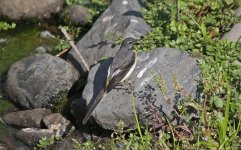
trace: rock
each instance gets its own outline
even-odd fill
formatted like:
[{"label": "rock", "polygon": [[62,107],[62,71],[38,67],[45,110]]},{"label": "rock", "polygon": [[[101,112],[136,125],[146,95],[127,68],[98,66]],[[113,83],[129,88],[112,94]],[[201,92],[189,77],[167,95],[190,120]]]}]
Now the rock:
[{"label": "rock", "polygon": [[3,44],[7,42],[7,39],[1,38],[0,39],[0,44]]},{"label": "rock", "polygon": [[76,148],[74,146],[79,143],[80,144],[82,144],[84,141],[82,133],[78,132],[80,131],[74,130],[76,131],[72,133],[66,137],[58,143],[57,143],[53,149],[54,150],[76,150]]},{"label": "rock", "polygon": [[55,36],[50,32],[46,30],[41,32],[40,33],[40,37],[48,39],[51,38],[55,38]]},{"label": "rock", "polygon": [[[93,87],[89,82],[93,81],[94,78],[99,78],[94,80],[95,83],[94,88],[95,88],[94,91],[98,90],[98,89],[102,88],[103,80],[98,80],[105,78],[107,73],[108,68],[112,61],[112,59],[110,58],[105,61],[101,61],[101,65],[98,68],[98,73],[97,73],[93,73],[92,68],[90,73],[89,71],[88,79],[87,83],[85,87],[85,92],[90,91],[89,96],[86,92],[85,97],[85,99],[91,99],[93,96],[93,90],[91,93],[91,90]],[[82,100],[83,99],[79,98],[74,100],[73,100],[70,107],[71,107],[71,111],[72,115],[76,118],[78,118],[77,123],[83,119],[86,112],[86,108],[88,100],[87,102]],[[94,70],[96,71],[96,68],[97,70],[96,65]],[[94,75],[98,74],[98,77]]]},{"label": "rock", "polygon": [[[142,17],[140,12],[142,4],[140,0],[134,0],[130,1],[124,0],[113,0],[111,4],[105,11],[98,19],[94,24],[87,34],[78,42],[76,46],[87,62],[89,66],[91,66],[101,59],[108,57],[113,56],[119,48],[119,44],[116,44],[115,39],[121,38],[121,39],[129,37],[140,38],[138,37],[143,36],[148,33],[151,29],[146,23]],[[73,49],[69,53],[67,57],[68,61],[69,61],[81,72],[85,72],[83,65]]]},{"label": "rock", "polygon": [[72,126],[70,122],[71,121],[66,120],[62,115],[58,113],[54,113],[46,116],[43,118],[43,122],[44,122],[48,129],[29,128],[21,129],[16,135],[16,137],[26,144],[31,146],[37,144],[40,139],[45,138],[43,137],[50,138],[51,136],[58,137],[62,137],[62,136],[67,134],[72,128],[71,128]]},{"label": "rock", "polygon": [[[0,145],[0,150],[2,150],[1,148],[6,147],[7,149],[8,150],[30,150],[30,148],[26,145],[20,141],[16,139],[14,135],[7,135],[2,139],[1,137],[0,140],[1,144]],[[2,143],[4,145],[1,145]],[[4,147],[1,147],[2,146]]]},{"label": "rock", "polygon": [[235,14],[238,16],[240,16],[241,14],[241,5],[239,8],[235,10]]},{"label": "rock", "polygon": [[233,42],[237,42],[238,40],[239,39],[239,41],[241,41],[241,38],[240,40],[239,38],[241,35],[241,23],[237,23],[239,24],[235,24],[229,32],[224,34],[222,38],[223,39],[225,39]]},{"label": "rock", "polygon": [[0,150],[8,150],[7,146],[3,143],[0,143]]},{"label": "rock", "polygon": [[44,54],[37,54],[33,56],[28,57],[17,62],[10,67],[4,89],[6,96],[19,106],[24,108],[31,109],[35,108],[48,107],[52,108],[54,103],[58,102],[62,99],[54,99],[54,97],[57,97],[60,93],[64,91],[68,91],[79,78],[78,70],[77,72],[74,67],[60,58],[43,53]]},{"label": "rock", "polygon": [[27,1],[19,0],[0,0],[0,14],[1,14],[6,17],[7,17],[11,20],[17,20],[36,19],[45,19],[50,18],[55,14],[56,14],[62,9],[64,2],[64,0],[41,0],[43,1],[35,0],[25,0]]},{"label": "rock", "polygon": [[[241,23],[236,23],[238,24],[233,25],[232,29],[228,32],[223,35],[222,39],[227,40],[234,42],[237,42],[241,35]],[[238,16],[240,16],[241,14],[241,7],[239,7],[239,8],[235,10],[235,14]],[[239,40],[240,42],[241,40],[241,39]]]},{"label": "rock", "polygon": [[60,16],[64,23],[71,25],[83,25],[87,23],[89,18],[90,18],[90,12],[89,14],[88,9],[82,6],[78,5],[70,5],[65,8],[61,14],[61,16]]},{"label": "rock", "polygon": [[[157,109],[160,112],[157,114],[162,114],[171,119],[173,118],[172,113],[177,102],[181,100],[185,100],[186,96],[190,95],[192,99],[198,97],[196,78],[201,76],[196,59],[181,51],[169,48],[159,48],[153,50],[148,53],[141,54],[138,59],[136,68],[130,77],[128,81],[134,81],[134,97],[136,108],[141,124],[144,125],[150,121],[155,113],[152,112],[150,107]],[[102,100],[92,115],[96,123],[101,127],[105,129],[116,130],[119,121],[123,120],[125,124],[125,127],[129,128],[135,126],[135,120],[133,112],[131,89],[122,89],[128,87],[126,84],[118,89],[111,90]],[[82,95],[82,100],[77,102],[84,103],[81,101],[86,101],[87,104],[91,103],[103,87],[105,82],[105,78],[107,74],[107,69],[110,64],[108,61],[104,61],[92,68],[89,73],[88,80]],[[165,87],[164,94],[161,93],[160,87],[161,83]],[[178,92],[174,87],[178,85],[182,87],[182,91]],[[77,113],[74,116],[80,119],[84,117]],[[73,110],[72,112],[77,112],[77,110]]]},{"label": "rock", "polygon": [[9,125],[13,125],[14,126],[27,128],[34,127],[39,128],[43,127],[42,121],[45,116],[50,114],[51,112],[51,110],[50,109],[38,108],[37,109],[21,111],[14,112],[7,114],[3,116],[4,121]]},{"label": "rock", "polygon": [[42,46],[40,46],[36,48],[35,51],[39,53],[45,53],[49,51],[48,47]]},{"label": "rock", "polygon": [[54,131],[50,129],[46,129],[30,128],[23,128],[25,129],[21,129],[18,133],[17,131],[16,137],[24,143],[30,146],[33,146],[38,143],[39,140],[45,137],[48,138],[52,138],[50,137],[54,135]]},{"label": "rock", "polygon": [[60,113],[55,113],[44,117],[43,120],[43,121],[48,128],[51,129],[56,130],[56,134],[57,136],[61,136],[65,134],[71,129],[72,125],[69,120],[65,119]]}]

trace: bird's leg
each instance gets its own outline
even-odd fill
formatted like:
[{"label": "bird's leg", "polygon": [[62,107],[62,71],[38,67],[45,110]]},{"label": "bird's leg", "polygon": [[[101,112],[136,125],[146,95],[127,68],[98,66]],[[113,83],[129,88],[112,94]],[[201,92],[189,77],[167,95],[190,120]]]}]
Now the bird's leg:
[{"label": "bird's leg", "polygon": [[115,89],[120,90],[120,89],[124,90],[128,90],[122,86],[124,86],[124,84],[123,83],[119,83],[115,88]]},{"label": "bird's leg", "polygon": [[[119,90],[120,89],[129,91],[130,90],[131,92],[131,86],[132,88],[131,84],[133,84],[129,81],[125,80],[124,81],[119,83],[115,88],[115,89]],[[125,85],[128,84],[128,87],[124,87],[124,85]]]},{"label": "bird's leg", "polygon": [[132,85],[131,81],[123,81],[127,83],[125,84],[128,84],[128,88],[127,86],[128,91],[131,91],[132,89]]}]

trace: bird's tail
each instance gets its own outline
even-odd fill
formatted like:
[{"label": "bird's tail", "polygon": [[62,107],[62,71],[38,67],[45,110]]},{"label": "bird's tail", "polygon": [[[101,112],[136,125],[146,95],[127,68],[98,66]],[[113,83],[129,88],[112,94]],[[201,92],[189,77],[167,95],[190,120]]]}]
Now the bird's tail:
[{"label": "bird's tail", "polygon": [[82,124],[85,125],[93,112],[100,102],[105,95],[106,94],[105,89],[102,89],[99,93],[98,95],[93,102],[93,103],[90,102],[88,106],[87,105],[88,110],[86,114],[85,115],[84,120],[83,118]]}]

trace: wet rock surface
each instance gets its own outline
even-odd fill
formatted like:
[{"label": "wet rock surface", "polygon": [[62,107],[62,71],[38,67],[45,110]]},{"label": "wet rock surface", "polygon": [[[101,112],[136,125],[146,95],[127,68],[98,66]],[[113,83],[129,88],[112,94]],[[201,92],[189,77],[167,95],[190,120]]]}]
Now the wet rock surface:
[{"label": "wet rock surface", "polygon": [[36,55],[28,57],[17,62],[10,67],[4,89],[6,96],[16,104],[20,107],[30,109],[44,107],[52,107],[53,99],[55,97],[61,92],[68,91],[79,78],[79,74],[74,67],[62,59],[48,54],[36,54]]},{"label": "wet rock surface", "polygon": [[42,123],[43,118],[51,113],[51,111],[50,109],[38,108],[36,109],[23,111],[19,111],[10,113],[3,116],[4,121],[9,125],[20,127],[31,128],[29,127],[34,127],[39,128],[43,127],[43,121]]},{"label": "wet rock surface", "polygon": [[43,1],[35,0],[0,0],[0,15],[7,17],[12,20],[17,20],[36,19],[45,19],[53,17],[51,16],[55,14],[56,14],[62,9],[64,2],[64,0],[41,0]]},{"label": "wet rock surface", "polygon": [[[119,46],[114,39],[132,37],[138,38],[148,33],[152,29],[146,23],[142,17],[140,11],[143,4],[141,1],[137,0],[128,1],[124,0],[113,0],[111,4],[105,11],[97,20],[89,31],[76,45],[79,51],[83,56],[87,62],[89,66],[91,66],[98,61],[103,58],[107,58],[114,55],[119,48]],[[81,72],[85,72],[83,65],[73,49],[69,53],[67,59]]]},{"label": "wet rock surface", "polygon": [[64,8],[64,9],[60,16],[63,21],[65,24],[76,25],[85,25],[88,21],[88,20],[90,17],[90,12],[89,14],[88,9],[82,6],[78,5],[71,5]]},{"label": "wet rock surface", "polygon": [[[197,60],[186,53],[175,49],[167,48],[158,48],[146,53],[140,54],[136,67],[129,79],[130,84],[134,80],[134,99],[136,104],[136,108],[141,124],[147,123],[152,117],[153,112],[150,112],[148,108],[151,105],[168,118],[172,119],[172,113],[177,102],[185,99],[187,95],[193,98],[198,97],[197,84],[195,80],[196,78],[200,77],[200,72],[197,64]],[[117,125],[120,120],[124,121],[127,128],[134,126],[135,122],[133,110],[131,88],[129,88],[128,84],[125,84],[121,87],[110,91],[102,100],[96,109],[93,113],[93,117],[95,121],[100,127],[113,130],[117,129]],[[83,103],[85,100],[87,104],[92,103],[95,98],[104,85],[108,67],[110,64],[108,60],[98,64],[91,69],[89,73],[87,84],[83,92],[82,99],[74,102],[77,106],[77,103]],[[160,84],[164,84],[166,89],[164,95],[160,90]],[[79,118],[81,121],[83,113],[77,113],[79,110],[72,110],[78,114],[74,116]],[[183,91],[181,92],[176,90],[177,83]]]}]

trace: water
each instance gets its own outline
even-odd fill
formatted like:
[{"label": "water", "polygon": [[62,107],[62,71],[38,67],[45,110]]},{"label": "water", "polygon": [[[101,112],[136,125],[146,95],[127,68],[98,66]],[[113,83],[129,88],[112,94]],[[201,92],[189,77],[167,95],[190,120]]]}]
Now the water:
[{"label": "water", "polygon": [[[9,126],[4,125],[3,121],[2,120],[2,116],[6,113],[16,110],[16,107],[12,104],[8,100],[4,99],[2,91],[3,87],[3,83],[6,78],[7,72],[10,66],[17,61],[25,57],[32,55],[36,53],[35,49],[40,46],[45,46],[51,49],[57,45],[58,41],[59,40],[53,39],[45,39],[41,37],[40,36],[40,32],[46,30],[46,28],[42,26],[38,25],[29,25],[25,24],[19,25],[17,24],[16,28],[8,31],[0,31],[0,141],[12,141],[8,139],[10,139],[16,131],[17,130]],[[57,27],[53,26],[50,27],[56,31]]]}]

